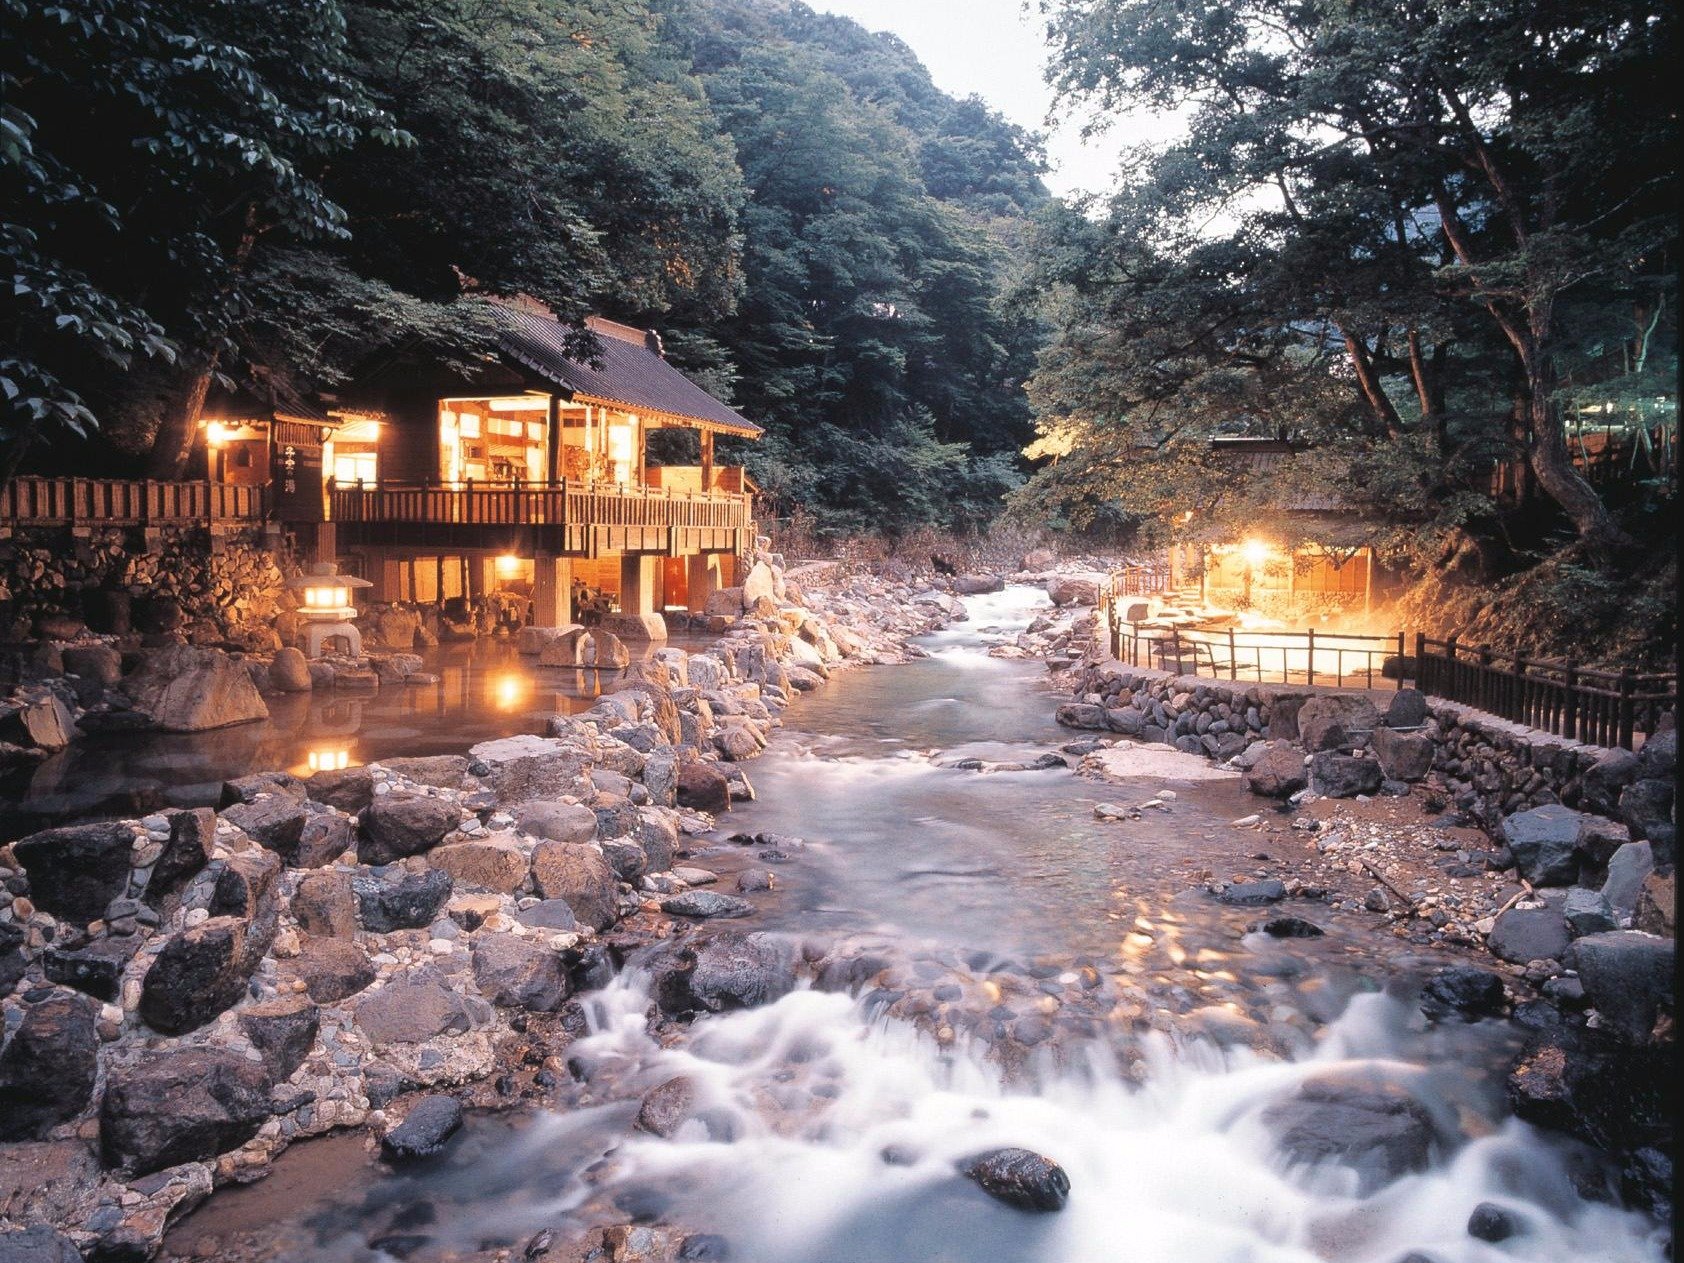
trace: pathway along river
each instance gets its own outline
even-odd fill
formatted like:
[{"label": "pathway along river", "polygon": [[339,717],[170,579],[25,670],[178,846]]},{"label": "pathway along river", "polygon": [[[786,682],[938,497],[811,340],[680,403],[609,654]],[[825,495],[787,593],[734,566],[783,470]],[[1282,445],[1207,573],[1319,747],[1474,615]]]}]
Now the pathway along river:
[{"label": "pathway along river", "polygon": [[[648,1035],[649,976],[635,964],[585,1002],[591,1031],[567,1050],[573,1064],[612,1068],[616,1102],[477,1119],[426,1169],[394,1172],[364,1157],[360,1140],[295,1146],[264,1183],[220,1194],[171,1234],[165,1251],[187,1258],[261,1226],[276,1259],[435,1259],[502,1244],[518,1259],[537,1233],[599,1223],[605,1195],[635,1220],[679,1224],[694,1233],[683,1256],[751,1263],[1465,1263],[1662,1260],[1665,1231],[1580,1191],[1597,1182],[1589,1157],[1503,1115],[1501,1078],[1520,1036],[1504,1021],[1427,1023],[1405,980],[1452,961],[1415,954],[1369,919],[1340,920],[1324,904],[1292,901],[1273,910],[1225,908],[1203,890],[1204,879],[1254,870],[1258,835],[1228,825],[1257,806],[1231,780],[1099,785],[1065,770],[979,772],[945,766],[963,759],[1025,763],[1063,744],[1041,664],[989,659],[987,646],[1015,635],[1042,603],[1039,592],[1017,589],[969,601],[971,620],[923,641],[932,656],[909,665],[846,672],[787,715],[795,723],[751,769],[761,801],[731,813],[729,831],[775,832],[807,840],[778,871],[783,891],[754,926],[849,943],[892,962],[932,996],[919,1024],[884,1015],[900,991],[852,995],[802,988],[765,1007],[698,1019],[685,1040],[665,1048]],[[1426,1106],[1436,1136],[1426,1167],[1361,1196],[1350,1168],[1290,1166],[1265,1115],[1308,1084],[1400,1084]],[[1028,1214],[995,1202],[955,1172],[958,1160],[1003,1145],[1051,1156],[1069,1173],[1070,1200],[1058,1214]],[[631,1131],[640,1091],[678,1075],[693,1078],[703,1107],[669,1140]],[[1346,1110],[1325,1092],[1306,1107],[1307,1133],[1395,1126],[1396,1117]],[[1141,799],[1172,789],[1169,809],[1126,824],[1096,821],[1096,802]],[[1517,1232],[1496,1244],[1469,1235],[1469,1216],[1486,1201],[1507,1210]],[[1324,937],[1274,939],[1253,927],[1282,912],[1318,921]],[[730,872],[750,853],[723,834],[700,862]],[[983,1035],[1015,1052],[1007,1075]],[[950,1009],[960,1030],[932,1034]]]}]

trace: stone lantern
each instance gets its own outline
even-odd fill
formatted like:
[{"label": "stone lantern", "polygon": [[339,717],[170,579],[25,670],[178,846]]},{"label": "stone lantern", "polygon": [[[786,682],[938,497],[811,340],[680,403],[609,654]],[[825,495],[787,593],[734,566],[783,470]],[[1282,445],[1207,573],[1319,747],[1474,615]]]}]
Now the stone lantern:
[{"label": "stone lantern", "polygon": [[312,565],[309,572],[289,579],[286,585],[299,594],[299,612],[305,623],[307,657],[317,658],[337,642],[343,642],[343,650],[348,656],[359,657],[362,651],[360,632],[354,624],[356,613],[353,596],[354,589],[372,587],[368,580],[339,574],[335,562],[320,562]]}]

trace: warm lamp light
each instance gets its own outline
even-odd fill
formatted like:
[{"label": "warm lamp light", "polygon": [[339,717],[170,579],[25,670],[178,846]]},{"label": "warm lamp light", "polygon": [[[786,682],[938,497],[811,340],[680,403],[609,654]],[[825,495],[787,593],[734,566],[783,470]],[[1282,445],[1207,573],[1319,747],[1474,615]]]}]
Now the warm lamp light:
[{"label": "warm lamp light", "polygon": [[206,424],[206,432],[207,443],[212,447],[220,447],[233,440],[233,430],[221,422],[213,421]]},{"label": "warm lamp light", "polygon": [[1267,562],[1270,552],[1270,547],[1267,542],[1259,539],[1248,539],[1242,545],[1242,553],[1248,566],[1261,567]]},{"label": "warm lamp light", "polygon": [[350,751],[348,747],[337,746],[312,749],[307,752],[307,764],[311,772],[344,770],[350,766]]},{"label": "warm lamp light", "polygon": [[496,572],[500,578],[512,578],[519,574],[521,567],[521,558],[512,554],[498,555],[495,561]]}]

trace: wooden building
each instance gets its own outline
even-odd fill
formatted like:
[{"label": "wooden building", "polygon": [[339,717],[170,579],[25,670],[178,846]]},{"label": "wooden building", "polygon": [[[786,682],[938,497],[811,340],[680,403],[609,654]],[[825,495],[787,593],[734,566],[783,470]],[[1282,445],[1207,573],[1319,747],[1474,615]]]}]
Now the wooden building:
[{"label": "wooden building", "polygon": [[[615,629],[631,637],[664,638],[663,609],[701,609],[714,589],[732,582],[731,566],[752,545],[752,485],[742,469],[715,464],[716,436],[758,437],[760,429],[667,363],[658,335],[596,317],[587,323],[601,351],[583,355],[553,317],[512,305],[497,355],[464,372],[434,357],[401,353],[370,369],[327,404],[336,426],[325,448],[325,499],[319,550],[372,582],[371,600],[427,602],[505,594],[530,603],[530,620],[544,626],[572,621],[571,596],[581,584],[619,609],[610,616]],[[654,432],[691,431],[696,464],[652,465],[648,449]]]}]

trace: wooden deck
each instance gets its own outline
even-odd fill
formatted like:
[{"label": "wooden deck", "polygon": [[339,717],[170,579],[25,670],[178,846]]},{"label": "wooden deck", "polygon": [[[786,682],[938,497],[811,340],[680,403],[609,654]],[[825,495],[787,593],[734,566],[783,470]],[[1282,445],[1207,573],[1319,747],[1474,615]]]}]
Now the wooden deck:
[{"label": "wooden deck", "polygon": [[565,555],[588,556],[623,552],[678,553],[746,550],[752,525],[752,499],[746,494],[576,483],[384,484],[335,487],[331,490],[329,519],[336,524],[341,544],[411,544],[418,547],[533,548]]},{"label": "wooden deck", "polygon": [[215,522],[239,523],[263,520],[266,512],[266,488],[195,481],[126,480],[19,476],[0,489],[0,524],[15,526],[130,526],[203,525]]}]

